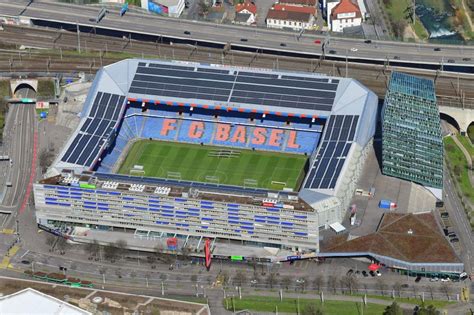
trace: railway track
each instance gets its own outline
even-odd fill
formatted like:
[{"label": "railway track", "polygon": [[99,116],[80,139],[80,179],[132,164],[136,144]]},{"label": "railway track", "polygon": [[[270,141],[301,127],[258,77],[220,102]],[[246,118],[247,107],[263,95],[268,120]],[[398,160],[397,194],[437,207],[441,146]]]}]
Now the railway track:
[{"label": "railway track", "polygon": [[[97,35],[93,33],[81,33],[78,40],[77,34],[66,30],[59,31],[55,29],[23,27],[19,26],[5,25],[0,37],[0,44],[9,48],[0,51],[0,71],[17,72],[69,72],[73,71],[93,73],[101,67],[125,58],[141,56],[147,58],[153,58],[245,66],[269,68],[283,70],[316,72],[330,75],[355,78],[375,92],[380,97],[384,97],[391,72],[397,70],[415,74],[434,79],[438,98],[445,98],[456,107],[462,98],[466,105],[474,108],[474,76],[468,75],[410,69],[398,69],[389,65],[384,66],[374,65],[363,65],[315,59],[311,60],[301,58],[279,57],[262,54],[228,51],[218,49],[168,43],[138,41],[128,38],[117,38]],[[77,52],[80,41],[81,55]]]}]

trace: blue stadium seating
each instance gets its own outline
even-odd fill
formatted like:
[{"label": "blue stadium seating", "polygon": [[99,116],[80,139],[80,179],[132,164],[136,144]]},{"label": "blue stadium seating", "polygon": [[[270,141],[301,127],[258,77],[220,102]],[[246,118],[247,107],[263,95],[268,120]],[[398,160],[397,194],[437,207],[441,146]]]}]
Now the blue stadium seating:
[{"label": "blue stadium seating", "polygon": [[201,136],[199,138],[194,136],[194,138],[189,135],[190,131],[190,127],[193,122],[200,122],[196,120],[183,120],[181,124],[178,136],[177,141],[181,142],[202,143],[206,144],[211,143],[212,138],[214,130],[214,125],[209,123],[203,125],[205,126],[203,130],[199,129],[195,131],[198,135],[200,132]]},{"label": "blue stadium seating", "polygon": [[317,146],[318,145],[321,134],[317,132],[313,132],[297,131],[298,133],[298,145],[300,145],[299,149],[288,147],[288,145],[285,149],[286,152],[303,153],[307,153],[309,156]]}]

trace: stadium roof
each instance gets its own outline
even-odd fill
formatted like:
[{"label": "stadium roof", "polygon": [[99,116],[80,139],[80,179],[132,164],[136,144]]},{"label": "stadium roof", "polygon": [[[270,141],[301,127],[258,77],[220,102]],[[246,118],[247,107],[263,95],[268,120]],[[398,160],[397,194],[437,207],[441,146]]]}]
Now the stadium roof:
[{"label": "stadium roof", "polygon": [[92,313],[53,297],[38,291],[30,288],[25,289],[6,296],[0,297],[0,314],[29,314],[33,315],[38,314],[44,315],[45,314],[70,315],[90,315]]},{"label": "stadium roof", "polygon": [[321,143],[310,165],[310,172],[304,183],[304,190],[312,190],[310,194],[302,193],[303,198],[309,205],[333,195],[340,177],[351,155],[351,149],[356,142],[363,148],[374,134],[377,100],[376,95],[353,79],[334,77],[311,73],[302,73],[243,67],[203,64],[188,62],[172,62],[156,60],[128,59],[104,67],[98,72],[84,104],[79,127],[70,139],[54,164],[59,173],[63,168],[72,169],[78,174],[85,170],[92,170],[120,124],[128,101],[135,101],[149,103],[253,113],[263,113],[270,115],[328,119]]}]

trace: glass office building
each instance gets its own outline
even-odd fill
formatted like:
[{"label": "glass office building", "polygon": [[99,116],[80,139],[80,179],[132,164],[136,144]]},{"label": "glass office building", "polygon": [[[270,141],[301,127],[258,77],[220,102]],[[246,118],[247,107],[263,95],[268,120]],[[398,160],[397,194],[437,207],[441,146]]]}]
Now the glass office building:
[{"label": "glass office building", "polygon": [[443,146],[440,125],[440,119],[436,101],[434,81],[402,73],[394,72],[391,77],[389,87],[385,99],[382,116],[383,145],[382,150],[382,166],[384,174],[407,180],[424,185],[428,188],[433,188],[437,197],[441,199],[441,191],[443,184]]}]

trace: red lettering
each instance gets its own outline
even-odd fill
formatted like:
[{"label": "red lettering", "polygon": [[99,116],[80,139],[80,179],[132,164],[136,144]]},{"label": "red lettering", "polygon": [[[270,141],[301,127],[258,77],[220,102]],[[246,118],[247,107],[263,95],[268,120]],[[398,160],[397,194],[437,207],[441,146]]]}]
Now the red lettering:
[{"label": "red lettering", "polygon": [[220,141],[226,141],[228,140],[231,126],[227,124],[217,124],[216,129],[216,131],[215,140]]},{"label": "red lettering", "polygon": [[176,130],[176,126],[174,124],[176,123],[176,119],[164,119],[163,121],[163,125],[160,134],[163,136],[167,136],[170,130],[171,131]]},{"label": "red lettering", "polygon": [[195,121],[191,122],[190,127],[188,133],[189,138],[201,138],[203,134],[204,126],[204,122],[200,122]]},{"label": "red lettering", "polygon": [[280,147],[281,143],[280,142],[282,139],[282,135],[284,132],[283,130],[279,129],[272,129],[268,145],[273,146]]},{"label": "red lettering", "polygon": [[251,143],[257,145],[261,145],[265,143],[266,139],[266,134],[267,130],[265,128],[257,127],[255,129],[254,127],[253,138],[251,142]]},{"label": "red lettering", "polygon": [[296,143],[296,140],[297,132],[293,130],[291,130],[290,132],[289,130],[289,135],[287,144],[287,148],[299,149],[300,147],[300,145]]},{"label": "red lettering", "polygon": [[237,125],[234,129],[234,133],[230,141],[236,143],[234,142],[246,143],[246,128],[245,126]]}]

